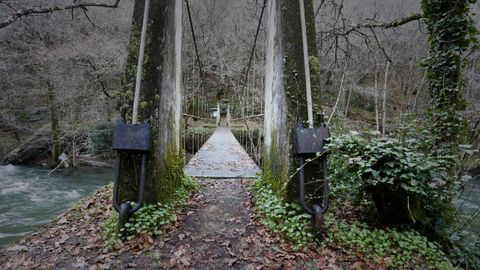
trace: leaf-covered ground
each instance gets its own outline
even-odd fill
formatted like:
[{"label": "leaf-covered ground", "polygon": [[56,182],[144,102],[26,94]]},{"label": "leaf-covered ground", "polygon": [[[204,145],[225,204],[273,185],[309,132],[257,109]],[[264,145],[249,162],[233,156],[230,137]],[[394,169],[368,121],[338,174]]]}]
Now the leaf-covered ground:
[{"label": "leaf-covered ground", "polygon": [[147,236],[139,237],[126,243],[115,251],[107,250],[101,236],[101,222],[114,213],[111,206],[111,187],[103,188],[93,195],[83,200],[73,209],[27,237],[5,248],[0,250],[0,269],[221,269],[342,269],[369,268],[363,262],[357,262],[357,258],[342,255],[335,251],[326,249],[319,252],[310,250],[304,251],[292,251],[288,244],[280,242],[255,220],[254,211],[250,195],[246,188],[250,182],[245,180],[201,180],[201,190],[193,194],[186,207],[177,213],[177,221],[173,224],[164,227],[162,236],[154,239]]}]

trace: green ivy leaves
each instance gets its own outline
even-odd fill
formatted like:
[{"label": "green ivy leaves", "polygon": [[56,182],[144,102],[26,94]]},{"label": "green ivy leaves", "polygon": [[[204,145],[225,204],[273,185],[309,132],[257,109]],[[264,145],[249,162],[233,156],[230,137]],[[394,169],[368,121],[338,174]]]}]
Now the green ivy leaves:
[{"label": "green ivy leaves", "polygon": [[428,241],[425,237],[414,231],[398,231],[394,229],[372,229],[361,223],[348,224],[342,221],[338,221],[327,215],[325,222],[327,230],[324,244],[343,251],[348,254],[357,255],[364,257],[366,261],[370,261],[385,265],[390,269],[401,269],[418,267],[425,260],[429,269],[454,269],[438,245]]},{"label": "green ivy leaves", "polygon": [[437,192],[429,184],[432,179],[437,178],[445,179],[448,176],[442,173],[444,164],[443,160],[436,158],[429,157],[408,147],[398,139],[386,137],[382,138],[374,138],[370,140],[362,137],[347,134],[333,138],[329,147],[334,153],[347,161],[344,169],[352,174],[357,175],[357,179],[361,181],[363,188],[360,192],[364,192],[368,188],[383,184],[390,186],[394,190],[399,186],[409,193],[423,196],[427,196],[432,192]]},{"label": "green ivy leaves", "polygon": [[293,244],[294,248],[300,248],[308,246],[314,239],[314,233],[311,228],[310,223],[310,216],[302,213],[300,206],[283,202],[278,196],[276,196],[271,186],[261,179],[257,179],[252,186],[251,189],[254,195],[257,212],[261,218],[260,222],[271,230],[282,235]]},{"label": "green ivy leaves", "polygon": [[425,265],[429,269],[454,269],[438,245],[428,241],[425,237],[414,231],[398,231],[394,229],[388,229],[384,230],[370,227],[362,223],[349,224],[341,220],[337,220],[327,214],[325,218],[324,235],[323,242],[319,245],[321,237],[320,233],[312,230],[310,223],[310,216],[306,215],[297,204],[285,202],[275,195],[270,185],[260,178],[255,181],[251,187],[255,202],[257,214],[262,224],[279,235],[281,239],[291,242],[295,248],[309,247],[316,248],[327,246],[350,255],[355,255],[367,261],[384,265],[389,269],[403,269],[407,268],[418,269],[424,269]]},{"label": "green ivy leaves", "polygon": [[124,240],[130,240],[140,235],[157,236],[161,234],[161,226],[172,223],[177,220],[175,213],[176,209],[185,205],[189,198],[190,192],[198,188],[198,184],[190,177],[184,176],[181,187],[177,189],[172,201],[164,204],[160,203],[154,204],[145,204],[131,217],[123,230],[123,237],[117,232],[118,215],[114,214],[102,224],[103,237],[108,247],[113,248]]},{"label": "green ivy leaves", "polygon": [[429,80],[429,88],[433,106],[432,114],[432,118],[434,125],[432,131],[440,136],[441,142],[449,144],[456,142],[463,125],[463,119],[457,114],[467,106],[462,94],[463,81],[461,71],[464,60],[462,54],[470,48],[475,49],[477,41],[476,36],[478,32],[473,21],[470,5],[477,2],[474,0],[422,0],[421,3],[425,23],[429,32],[429,39],[430,47],[428,57],[424,59],[423,64],[427,71],[427,76]]}]

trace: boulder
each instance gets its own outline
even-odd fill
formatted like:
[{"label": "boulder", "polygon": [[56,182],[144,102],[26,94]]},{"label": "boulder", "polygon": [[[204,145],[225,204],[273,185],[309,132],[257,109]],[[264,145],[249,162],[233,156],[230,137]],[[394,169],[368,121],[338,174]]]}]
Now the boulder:
[{"label": "boulder", "polygon": [[11,164],[15,165],[32,163],[31,162],[47,155],[51,150],[51,143],[50,136],[44,133],[42,134],[38,134],[32,137],[21,145],[6,155],[3,160],[4,165]]}]

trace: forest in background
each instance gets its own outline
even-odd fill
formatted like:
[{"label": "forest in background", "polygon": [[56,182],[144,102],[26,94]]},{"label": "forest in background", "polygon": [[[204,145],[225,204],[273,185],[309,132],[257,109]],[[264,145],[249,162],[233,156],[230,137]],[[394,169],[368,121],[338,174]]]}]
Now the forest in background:
[{"label": "forest in background", "polygon": [[[75,139],[89,148],[89,135],[95,127],[115,120],[118,116],[115,105],[116,98],[122,85],[122,77],[125,72],[126,49],[130,33],[132,3],[126,0],[116,9],[93,9],[88,11],[88,18],[80,11],[34,15],[17,21],[12,25],[2,29],[0,35],[0,71],[1,69],[0,86],[4,94],[0,99],[0,135],[2,139],[0,146],[0,154],[4,155],[32,136],[40,133],[47,134],[50,130],[50,113],[47,99],[48,83],[53,86],[56,106],[58,107],[61,132],[65,147]],[[30,5],[31,1],[1,1],[0,6],[1,17],[7,17],[14,10],[23,8]],[[63,5],[66,1],[38,1],[39,6]]]},{"label": "forest in background", "polygon": [[[107,125],[118,117],[117,104],[125,69],[127,45],[130,32],[132,5],[128,0],[115,9],[92,8],[85,14],[79,10],[27,16],[0,30],[0,69],[4,75],[0,79],[0,88],[6,93],[0,99],[0,130],[3,139],[0,148],[0,153],[4,155],[38,132],[48,133],[50,120],[46,97],[48,83],[52,83],[59,112],[62,138],[66,147],[74,140],[83,145],[83,151],[92,151],[91,131]],[[372,128],[382,130],[384,125],[386,130],[403,122],[399,116],[406,113],[425,113],[429,100],[424,68],[419,65],[427,53],[427,36],[425,27],[419,19],[393,27],[382,26],[420,12],[420,1],[342,1],[314,0],[318,57],[311,60],[314,94],[317,100],[316,111],[348,122],[348,127],[352,129]],[[258,21],[263,3],[255,0],[231,1],[209,1],[191,1],[192,16],[204,78],[199,75],[188,17],[184,15],[183,77],[185,105],[184,112],[193,114],[208,113],[211,108],[199,107],[206,93],[209,107],[215,107],[218,101],[230,99],[235,116],[261,114],[263,109],[263,95],[265,55],[265,29],[262,23],[248,76],[246,73]],[[472,52],[464,69],[466,85],[464,93],[469,105],[464,114],[473,126],[477,123],[480,103],[478,52]],[[1,1],[0,16],[6,17],[13,11],[28,6],[28,1]],[[39,6],[62,5],[63,1],[39,1]],[[382,109],[385,95],[385,110]]]}]

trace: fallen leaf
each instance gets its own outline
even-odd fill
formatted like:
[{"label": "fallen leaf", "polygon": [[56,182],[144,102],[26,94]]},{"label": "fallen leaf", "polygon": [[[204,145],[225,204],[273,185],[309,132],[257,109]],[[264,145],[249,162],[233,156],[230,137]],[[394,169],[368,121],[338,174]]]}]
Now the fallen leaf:
[{"label": "fallen leaf", "polygon": [[191,265],[190,261],[185,257],[182,257],[180,260],[180,261],[183,265],[187,267]]},{"label": "fallen leaf", "polygon": [[167,268],[172,268],[176,266],[177,262],[175,257],[172,257],[167,265]]},{"label": "fallen leaf", "polygon": [[64,224],[68,223],[68,221],[64,215],[58,222],[58,224]]},{"label": "fallen leaf", "polygon": [[179,258],[180,257],[184,254],[185,254],[186,250],[185,246],[180,246],[174,253],[175,257]]},{"label": "fallen leaf", "polygon": [[110,263],[103,263],[105,264],[100,264],[98,265],[100,269],[106,269],[104,270],[108,269],[111,269],[111,267]]},{"label": "fallen leaf", "polygon": [[9,247],[8,246],[7,251],[22,251],[27,250],[27,247],[22,245],[14,245]]},{"label": "fallen leaf", "polygon": [[80,249],[81,248],[78,247],[74,248],[71,252],[72,255],[78,255],[80,253]]},{"label": "fallen leaf", "polygon": [[72,264],[73,267],[78,268],[84,268],[86,267],[86,263],[84,258],[82,257],[78,257],[77,260],[77,262]]},{"label": "fallen leaf", "polygon": [[232,267],[234,263],[238,261],[239,260],[235,258],[229,259],[228,258],[223,261],[228,264],[228,267]]},{"label": "fallen leaf", "polygon": [[220,244],[220,246],[222,246],[229,247],[230,243],[229,239],[228,241],[227,239],[226,241]]}]

